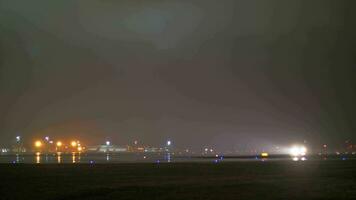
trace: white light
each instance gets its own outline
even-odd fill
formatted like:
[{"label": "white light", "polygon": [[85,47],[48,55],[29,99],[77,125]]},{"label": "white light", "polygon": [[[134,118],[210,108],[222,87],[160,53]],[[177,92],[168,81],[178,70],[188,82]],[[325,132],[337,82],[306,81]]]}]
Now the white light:
[{"label": "white light", "polygon": [[169,139],[167,142],[167,146],[170,146],[171,145],[171,141]]},{"label": "white light", "polygon": [[293,161],[298,161],[300,159],[297,157],[293,157]]},{"label": "white light", "polygon": [[20,136],[16,136],[16,140],[18,143],[21,139],[21,137]]},{"label": "white light", "polygon": [[299,151],[298,147],[292,147],[290,150],[290,154],[293,156],[298,156],[299,152]]},{"label": "white light", "polygon": [[302,161],[306,161],[306,158],[304,157],[301,158]]},{"label": "white light", "polygon": [[304,155],[305,157],[307,150],[305,147],[301,147],[300,149],[300,153],[303,157]]},{"label": "white light", "polygon": [[49,141],[49,137],[47,135],[45,138],[46,141]]},{"label": "white light", "polygon": [[108,146],[112,143],[110,141],[106,141],[106,145]]},{"label": "white light", "polygon": [[296,157],[305,156],[307,152],[307,151],[306,147],[302,146],[293,146],[290,150],[290,154],[291,156]]}]

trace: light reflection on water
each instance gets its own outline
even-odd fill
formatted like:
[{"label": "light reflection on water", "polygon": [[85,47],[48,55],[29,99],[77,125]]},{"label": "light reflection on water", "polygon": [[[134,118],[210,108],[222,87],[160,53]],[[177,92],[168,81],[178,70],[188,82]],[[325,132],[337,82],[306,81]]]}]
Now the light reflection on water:
[{"label": "light reflection on water", "polygon": [[[206,158],[202,157],[194,157],[186,156],[178,157],[173,154],[169,152],[164,153],[121,153],[99,154],[75,153],[49,153],[51,154],[38,153],[30,155],[0,155],[0,163],[14,163],[12,164],[20,163],[55,164],[70,164],[68,163],[76,164],[80,163],[85,164],[110,163],[154,163],[159,164],[159,163],[182,162],[208,162],[219,163],[223,161],[223,160],[228,162],[231,161],[267,161],[272,159],[261,159],[257,157],[243,158],[225,158],[222,156]],[[290,156],[283,158],[273,158],[273,160],[291,160]]]},{"label": "light reflection on water", "polygon": [[106,161],[109,162],[110,160],[110,154],[107,154],[106,157]]},{"label": "light reflection on water", "polygon": [[171,153],[167,153],[166,156],[166,158],[167,162],[171,162]]},{"label": "light reflection on water", "polygon": [[24,163],[47,164],[59,164],[70,163],[74,164],[83,163],[114,163],[137,162],[149,162],[154,163],[158,160],[161,162],[169,162],[173,161],[171,153],[159,154],[150,154],[144,153],[146,154],[135,153],[101,154],[72,153],[67,154],[58,152],[59,153],[41,153],[39,152],[33,155],[27,154],[29,155],[0,155],[0,163]]},{"label": "light reflection on water", "polygon": [[60,164],[62,160],[61,159],[61,155],[59,153],[57,156],[57,163]]},{"label": "light reflection on water", "polygon": [[41,158],[40,154],[37,154],[36,157],[36,163],[39,164],[41,163]]},{"label": "light reflection on water", "polygon": [[74,152],[72,154],[72,163],[76,163],[76,156]]}]

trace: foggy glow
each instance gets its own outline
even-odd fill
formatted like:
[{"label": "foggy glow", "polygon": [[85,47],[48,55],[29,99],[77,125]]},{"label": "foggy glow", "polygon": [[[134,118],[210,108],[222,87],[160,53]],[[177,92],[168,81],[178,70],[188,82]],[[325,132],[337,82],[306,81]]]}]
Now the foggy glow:
[{"label": "foggy glow", "polygon": [[63,145],[61,141],[59,141],[56,143],[57,147],[61,147]]},{"label": "foggy glow", "polygon": [[72,147],[76,147],[77,146],[77,142],[76,141],[72,141],[71,144]]},{"label": "foggy glow", "polygon": [[36,141],[35,143],[35,147],[38,148],[42,147],[42,142],[40,141]]},{"label": "foggy glow", "polygon": [[307,151],[306,147],[302,146],[293,146],[290,150],[290,155],[294,157],[303,156],[305,156],[307,152]]}]

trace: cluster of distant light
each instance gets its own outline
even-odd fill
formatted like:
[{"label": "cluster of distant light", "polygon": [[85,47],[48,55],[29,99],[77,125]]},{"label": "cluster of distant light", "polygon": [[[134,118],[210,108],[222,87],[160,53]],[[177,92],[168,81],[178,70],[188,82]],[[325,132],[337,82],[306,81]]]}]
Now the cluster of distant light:
[{"label": "cluster of distant light", "polygon": [[[77,140],[73,140],[66,143],[59,141],[54,141],[49,139],[51,138],[47,136],[43,139],[39,139],[34,142],[34,148],[38,156],[42,152],[50,149],[54,150],[60,154],[60,152],[81,152],[87,149]],[[288,152],[294,161],[306,161],[307,148],[302,145],[295,145],[282,151],[286,153]],[[204,154],[210,154],[215,153],[217,158],[222,154],[217,154],[213,148],[204,148]],[[263,151],[260,153],[260,157],[264,160],[270,156],[268,152]],[[105,140],[105,144],[108,148],[112,146],[111,140]],[[165,144],[167,148],[172,145],[172,140],[167,140]],[[21,137],[16,135],[16,142],[21,145]],[[135,140],[134,143],[136,145],[139,143]],[[189,152],[187,149],[185,152]],[[326,147],[326,145],[323,146]],[[146,158],[146,156],[143,157]]]},{"label": "cluster of distant light", "polygon": [[[45,139],[39,139],[35,140],[34,145],[33,145],[36,151],[39,152],[49,147],[56,147],[56,151],[59,152],[60,152],[65,149],[68,150],[82,152],[85,148],[78,140],[74,140],[70,141],[67,145],[61,141],[56,141],[55,143],[52,139],[51,141],[49,136],[47,136],[43,138]],[[21,142],[21,136],[16,136],[16,143],[20,144]],[[171,140],[167,140],[166,142],[166,146],[168,147],[172,145],[172,141]],[[106,146],[110,146],[112,145],[111,141],[108,140],[105,142]],[[133,143],[136,145],[139,143],[136,141]],[[63,146],[64,148],[64,149],[62,148]],[[67,148],[71,147],[70,148],[70,149]]]},{"label": "cluster of distant light", "polygon": [[[56,141],[55,143],[47,136],[42,140],[37,140],[34,142],[34,146],[37,152],[39,152],[48,146],[53,146],[55,145],[57,152],[61,152],[63,150],[63,146],[67,150],[70,146],[69,150],[74,151],[82,152],[85,148],[78,140],[74,140],[70,141],[67,145],[61,141]],[[289,148],[289,153],[294,161],[297,161],[302,160],[302,161],[306,160],[307,147],[300,145],[295,145]],[[211,148],[205,148],[204,151],[205,154],[209,153],[213,153],[215,151]],[[262,152],[260,156],[263,158],[265,158],[269,157],[269,153],[265,152]],[[172,141],[167,139],[166,144],[167,147],[172,145]],[[20,143],[21,139],[21,137],[16,135],[16,139],[17,143]],[[104,143],[108,146],[112,145],[111,141],[108,140]],[[135,141],[135,144],[137,144],[137,141]]]},{"label": "cluster of distant light", "polygon": [[298,161],[300,160],[305,161],[306,159],[307,148],[304,146],[294,146],[290,148],[290,154],[292,157],[294,161]]},{"label": "cluster of distant light", "polygon": [[[44,141],[42,140],[37,140],[34,142],[34,146],[38,152],[42,150],[46,145],[51,145],[52,147],[54,143],[47,135],[44,139]],[[86,148],[81,145],[80,141],[76,140],[71,140],[73,141],[69,142],[69,146],[71,147],[73,151],[77,151],[80,152]],[[56,151],[61,151],[63,146],[65,146],[65,148],[68,148],[68,145],[65,145],[62,141],[58,141],[55,143],[56,149]],[[20,141],[19,139],[18,142]]]}]

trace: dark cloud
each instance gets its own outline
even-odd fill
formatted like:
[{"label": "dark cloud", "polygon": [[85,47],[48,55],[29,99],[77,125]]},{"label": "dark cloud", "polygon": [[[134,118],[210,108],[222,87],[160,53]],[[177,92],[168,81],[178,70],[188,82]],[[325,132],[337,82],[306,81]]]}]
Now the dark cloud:
[{"label": "dark cloud", "polygon": [[111,137],[119,143],[126,143],[138,139],[158,146],[169,137],[180,146],[202,146],[210,144],[228,148],[249,144],[282,144],[305,139],[312,142],[336,142],[355,138],[355,82],[353,76],[355,61],[355,25],[351,1],[227,1],[193,1],[189,2],[169,1],[60,1],[56,2],[34,1],[0,1],[0,140],[5,141],[19,133],[29,138],[47,134],[57,137],[69,137],[73,135],[86,139],[88,143]]}]

